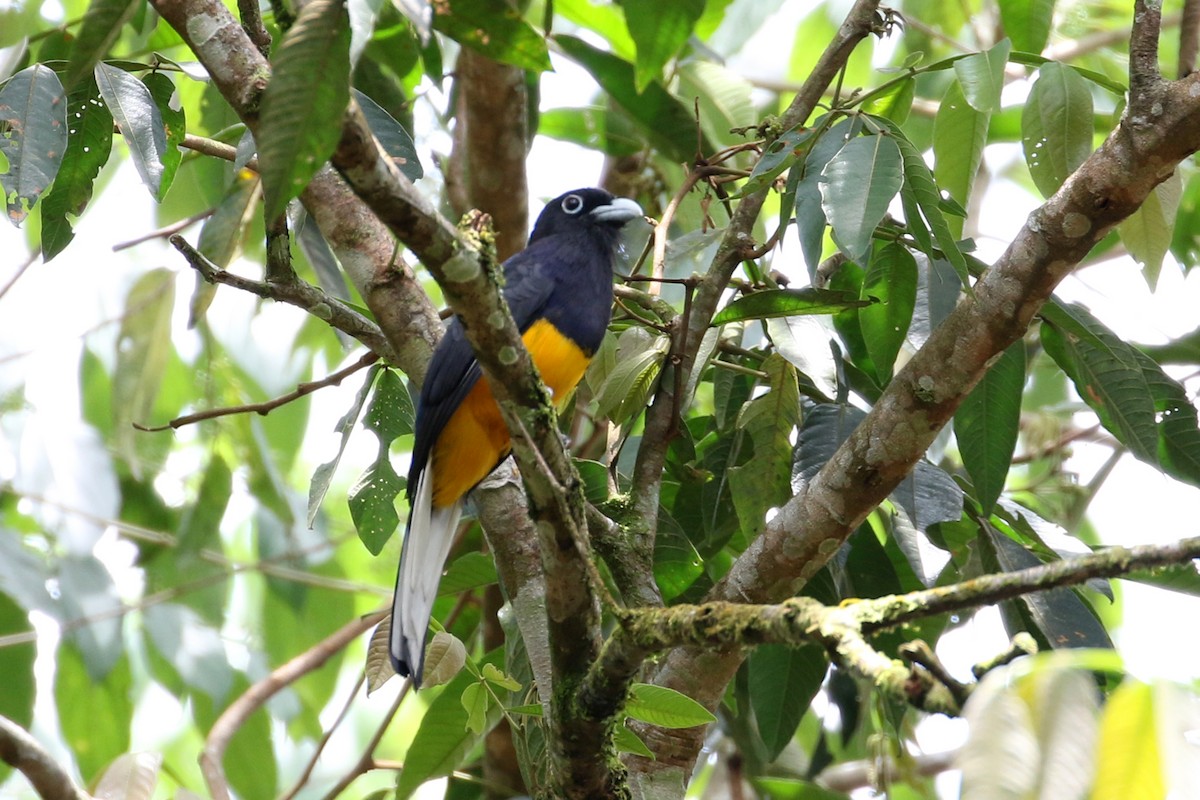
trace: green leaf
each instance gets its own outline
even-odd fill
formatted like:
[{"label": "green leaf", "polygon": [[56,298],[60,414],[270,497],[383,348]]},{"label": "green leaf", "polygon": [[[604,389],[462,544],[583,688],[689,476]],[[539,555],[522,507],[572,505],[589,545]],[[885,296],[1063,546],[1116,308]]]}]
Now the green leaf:
[{"label": "green leaf", "polygon": [[[1084,647],[1111,648],[1112,644],[1107,632],[1090,607],[1072,589],[1060,588],[1024,596],[1012,601],[1006,601],[1002,607],[1010,612],[1004,615],[1005,626],[1011,635],[1028,626],[1044,645],[1055,648],[1075,648]],[[1042,561],[1022,546],[990,524],[984,524],[984,534],[980,539],[983,544],[983,567],[988,570],[1009,572],[1041,565]],[[1012,617],[1011,610],[1018,611],[1019,620]]]},{"label": "green leaf", "polygon": [[467,685],[461,694],[460,701],[467,714],[466,729],[472,734],[481,735],[486,727],[486,716],[490,698],[483,684],[477,682]]},{"label": "green leaf", "polygon": [[663,66],[676,55],[687,41],[695,24],[705,9],[705,0],[676,0],[664,3],[659,0],[624,0],[622,7],[625,14],[628,31],[636,46],[636,88],[640,93],[653,81],[661,77]]},{"label": "green leaf", "polygon": [[444,575],[438,585],[438,596],[450,596],[497,583],[498,579],[497,569],[493,557],[482,552],[467,552],[449,564]]},{"label": "green leaf", "polygon": [[[4,675],[4,691],[0,693],[0,714],[27,730],[32,722],[36,688],[34,674],[34,664],[36,653],[36,641],[31,641],[0,647],[0,675]],[[0,593],[0,637],[32,633],[33,629],[27,611],[16,603],[8,594]],[[0,770],[0,781],[4,780],[8,768],[3,766]],[[12,532],[4,531],[0,536],[12,536]]]},{"label": "green leaf", "polygon": [[1018,341],[1008,348],[988,370],[980,382],[963,401],[954,417],[954,431],[964,466],[974,485],[976,498],[984,515],[989,514],[1005,485],[1019,433],[1019,421],[1026,366],[1024,341]]},{"label": "green leaf", "polygon": [[371,130],[383,149],[396,163],[400,171],[413,182],[420,179],[424,174],[414,143],[408,131],[381,106],[368,96],[357,89],[351,89],[352,95],[361,108]]},{"label": "green leaf", "polygon": [[182,159],[182,154],[179,148],[186,135],[186,119],[184,110],[179,104],[174,81],[164,72],[153,72],[143,77],[143,82],[149,90],[159,115],[159,119],[163,125],[166,145],[162,154],[163,172],[156,200],[161,201],[172,184]]},{"label": "green leaf", "polygon": [[0,89],[0,152],[7,161],[7,171],[0,174],[0,186],[4,193],[9,219],[15,225],[19,225],[54,179],[60,167],[68,144],[67,121],[67,98],[57,75],[48,67],[39,64],[27,68],[13,76]]},{"label": "green leaf", "polygon": [[94,179],[110,157],[113,134],[113,118],[107,107],[101,102],[98,88],[92,76],[70,92],[67,104],[67,122],[68,134],[66,150],[51,191],[44,199],[41,206],[42,233],[41,238],[43,260],[49,261],[66,247],[74,236],[67,214],[79,216],[92,198]]},{"label": "green leaf", "polygon": [[597,391],[597,414],[608,417],[615,423],[620,424],[643,409],[664,363],[671,342],[666,336],[652,335],[643,328],[633,327],[623,332],[617,341],[617,359],[614,367]]},{"label": "green leaf", "polygon": [[[1077,66],[1069,67],[1088,81],[1112,93],[1122,103],[1128,88],[1125,85],[1103,73]],[[1009,59],[1011,63],[1032,67],[1039,68],[1049,63],[1056,63],[1047,58],[1036,53],[1018,51],[1014,50],[1010,55]]]},{"label": "green leaf", "polygon": [[537,134],[573,143],[614,156],[626,156],[636,154],[643,146],[627,117],[606,107],[596,106],[588,106],[576,108],[558,108],[545,110],[539,116]]},{"label": "green leaf", "polygon": [[113,422],[117,452],[124,457],[135,477],[141,477],[142,465],[139,446],[147,435],[134,430],[133,422],[145,424],[151,416],[172,350],[170,329],[175,290],[175,275],[167,269],[155,269],[144,274],[134,285],[127,298],[117,342],[117,358],[113,376]]},{"label": "green leaf", "polygon": [[670,729],[679,729],[712,723],[716,718],[708,710],[694,700],[679,692],[668,688],[641,683],[635,683],[631,686],[629,698],[624,709],[627,716],[640,721]]},{"label": "green leaf", "polygon": [[1093,100],[1086,81],[1073,68],[1049,61],[1040,68],[1038,78],[1031,90],[1022,113],[1022,143],[1026,161],[1035,185],[1046,198],[1053,195],[1070,174],[1075,171],[1092,152],[1093,132]]},{"label": "green leaf", "polygon": [[1097,414],[1102,424],[1137,457],[1152,464],[1158,464],[1158,442],[1153,395],[1134,348],[1121,340],[1079,306],[1064,306],[1053,300],[1042,308],[1041,340],[1047,352],[1072,380],[1079,395]]},{"label": "green leaf", "polygon": [[397,375],[392,370],[382,370],[374,394],[363,419],[363,426],[375,434],[379,442],[379,450],[376,460],[360,477],[348,494],[348,503],[359,537],[370,552],[377,557],[401,521],[395,507],[396,496],[406,487],[406,481],[397,474],[391,464],[389,454],[391,443],[399,436],[413,433],[414,412],[411,397]]},{"label": "green leaf", "polygon": [[835,241],[850,260],[860,263],[869,251],[876,226],[881,222],[891,202],[904,183],[900,150],[891,136],[876,135],[859,137],[847,142],[823,169],[821,185],[822,206],[832,229]]},{"label": "green leaf", "polygon": [[743,135],[732,133],[733,129],[753,125],[758,121],[758,113],[752,100],[753,85],[732,69],[713,61],[685,59],[674,69],[676,81],[673,86],[676,96],[686,99],[691,98],[698,102],[701,128],[712,141],[730,145],[744,143]]},{"label": "green leaf", "polygon": [[813,143],[814,128],[794,128],[783,133],[767,146],[755,164],[749,177],[736,196],[743,197],[753,194],[771,185],[780,174],[806,155]]},{"label": "green leaf", "polygon": [[433,28],[460,43],[495,60],[537,73],[552,70],[545,39],[528,23],[524,21],[516,8],[503,0],[448,0],[433,4]]},{"label": "green leaf", "polygon": [[1017,50],[1038,54],[1044,50],[1049,38],[1055,5],[1055,0],[1002,0],[998,4],[1003,28]]},{"label": "green leaf", "polygon": [[[462,671],[435,696],[425,712],[405,758],[404,769],[400,771],[396,786],[396,798],[406,800],[423,783],[434,778],[445,776],[457,769],[480,739],[468,729],[469,716],[462,702],[464,692],[469,685],[478,685],[478,679],[468,671]],[[499,718],[501,711],[498,706],[489,706],[487,728]],[[485,657],[483,663],[496,663],[502,655],[498,649]],[[422,697],[431,692],[422,691]]]},{"label": "green leaf", "polygon": [[77,83],[93,72],[94,67],[107,53],[120,34],[122,28],[142,5],[141,0],[95,0],[88,4],[74,44],[64,78],[67,87],[73,90]]},{"label": "green leaf", "polygon": [[627,724],[620,724],[614,729],[613,738],[613,743],[618,752],[629,753],[645,758],[653,760],[655,757],[653,753],[640,737],[628,728]]},{"label": "green leaf", "polygon": [[760,368],[769,375],[770,391],[752,400],[742,408],[737,420],[737,429],[743,435],[748,435],[753,443],[753,458],[745,465],[728,469],[728,479],[741,530],[746,542],[752,541],[764,526],[768,510],[784,503],[790,497],[790,474],[793,457],[792,432],[800,420],[800,400],[795,369],[780,354],[771,354]]},{"label": "green leaf", "polygon": [[670,602],[692,586],[704,572],[704,562],[692,542],[680,527],[678,522],[667,515],[665,511],[660,511],[658,532],[654,542],[654,557],[653,562],[654,578],[665,602]]},{"label": "green leaf", "polygon": [[911,111],[915,95],[916,82],[914,78],[908,77],[891,84],[874,96],[862,106],[865,113],[888,118],[900,125],[904,124]]},{"label": "green leaf", "polygon": [[340,0],[313,0],[305,5],[275,52],[272,78],[263,96],[259,130],[257,137],[267,219],[273,219],[283,212],[288,202],[299,194],[334,151],[341,134],[343,116],[349,101],[349,47],[350,35],[346,8]]},{"label": "green leaf", "polygon": [[81,653],[70,641],[63,641],[56,652],[54,694],[60,730],[86,782],[94,779],[104,767],[121,754],[129,750],[131,725],[133,716],[132,679],[128,657],[123,654],[103,680],[97,680],[89,673]]},{"label": "green leaf", "polygon": [[[938,247],[953,266],[964,286],[970,287],[970,276],[966,261],[948,224],[941,209],[942,197],[921,152],[908,139],[897,125],[884,118],[870,118],[889,130],[899,146],[904,166],[904,185],[901,195],[903,202],[907,196],[906,214],[914,203],[924,217]],[[911,231],[915,222],[910,217],[909,224]]]},{"label": "green leaf", "polygon": [[641,93],[637,90],[633,65],[610,53],[605,52],[575,37],[556,34],[555,41],[567,56],[581,65],[594,77],[604,91],[640,125],[642,134],[671,161],[691,161],[695,156],[698,145],[703,152],[711,152],[712,148],[703,136],[698,144],[694,116],[690,109],[657,82],[651,82]]},{"label": "green leaf", "polygon": [[1200,570],[1195,566],[1195,562],[1191,561],[1186,564],[1168,565],[1151,569],[1134,571],[1123,575],[1123,579],[1135,581],[1159,588],[1182,593],[1195,597],[1200,597]]},{"label": "green leaf", "polygon": [[101,62],[95,66],[95,79],[101,95],[122,135],[141,180],[155,198],[159,200],[165,173],[164,159],[167,151],[166,129],[150,91],[142,82],[123,70]]},{"label": "green leaf", "polygon": [[846,309],[859,308],[872,304],[873,300],[861,299],[857,295],[842,291],[807,287],[802,289],[784,289],[760,291],[738,298],[715,315],[711,324],[717,326],[749,320],[806,315],[821,315],[837,313]]},{"label": "green leaf", "polygon": [[[950,84],[940,105],[935,119],[933,145],[935,160],[934,172],[938,185],[961,205],[968,205],[987,139],[990,113],[978,111],[966,102],[960,85],[957,81]],[[955,216],[947,221],[957,237],[962,234],[963,219]]]},{"label": "green leaf", "polygon": [[882,386],[890,379],[896,358],[906,337],[916,304],[918,273],[916,261],[904,246],[894,242],[876,249],[862,286],[862,299],[878,301],[859,309],[858,316],[867,350],[876,369],[876,374]]},{"label": "green leaf", "polygon": [[198,489],[195,502],[189,505],[181,520],[178,535],[178,553],[180,557],[195,555],[208,546],[220,550],[220,525],[232,494],[232,472],[222,456],[214,453],[210,458]]},{"label": "green leaf", "polygon": [[1143,267],[1143,274],[1151,291],[1155,291],[1164,258],[1171,246],[1184,185],[1177,169],[1167,180],[1156,186],[1143,203],[1135,212],[1119,224],[1118,231],[1129,253]]},{"label": "green leaf", "polygon": [[991,113],[999,110],[1004,81],[1005,70],[1012,47],[1011,41],[1006,38],[985,52],[973,54],[954,62],[954,69],[966,100],[972,108],[981,113]]},{"label": "green leaf", "polygon": [[574,24],[598,34],[607,41],[615,55],[626,60],[633,60],[636,56],[636,46],[629,33],[621,6],[614,4],[599,4],[586,0],[555,0],[553,13]]},{"label": "green leaf", "polygon": [[[259,197],[257,177],[249,177],[249,171],[244,171],[235,177],[226,195],[203,224],[196,248],[218,267],[224,268],[230,265],[240,250],[244,233],[253,218]],[[197,319],[201,315],[193,304],[192,319]]]},{"label": "green leaf", "polygon": [[800,722],[824,680],[828,664],[827,659],[819,646],[807,644],[796,648],[780,645],[765,645],[755,648],[748,657],[749,677],[748,688],[759,735],[767,749],[767,760],[774,761],[792,739]]},{"label": "green leaf", "polygon": [[1092,800],[1123,800],[1127,798],[1152,798],[1169,796],[1164,781],[1164,755],[1150,686],[1128,678],[1110,696],[1103,712],[1096,752],[1096,770]]},{"label": "green leaf", "polygon": [[225,703],[233,684],[233,671],[229,663],[222,638],[216,629],[209,626],[191,609],[177,604],[163,603],[148,607],[144,612],[143,631],[162,659],[186,686],[204,693],[216,704]]}]

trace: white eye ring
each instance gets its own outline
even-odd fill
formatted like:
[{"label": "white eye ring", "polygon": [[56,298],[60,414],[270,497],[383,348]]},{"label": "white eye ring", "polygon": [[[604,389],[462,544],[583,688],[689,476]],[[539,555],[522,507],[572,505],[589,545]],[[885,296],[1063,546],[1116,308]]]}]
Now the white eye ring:
[{"label": "white eye ring", "polygon": [[583,198],[576,194],[570,194],[563,199],[561,206],[564,212],[568,214],[574,215],[579,213],[583,210],[584,204]]}]

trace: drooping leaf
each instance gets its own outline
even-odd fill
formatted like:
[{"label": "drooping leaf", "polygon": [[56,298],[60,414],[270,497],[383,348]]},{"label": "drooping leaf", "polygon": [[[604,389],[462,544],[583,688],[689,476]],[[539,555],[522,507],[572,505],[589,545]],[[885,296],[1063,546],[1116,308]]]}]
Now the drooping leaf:
[{"label": "drooping leaf", "polygon": [[1098,694],[1094,677],[1081,669],[1055,669],[1042,674],[1035,673],[1031,678],[1040,678],[1032,710],[1041,752],[1039,776],[1034,796],[1040,798],[1084,798],[1092,783],[1096,758],[1095,745],[1099,724]]},{"label": "drooping leaf", "polygon": [[133,716],[132,679],[128,657],[121,656],[102,680],[96,680],[90,673],[81,651],[68,640],[60,644],[56,656],[54,692],[60,730],[85,780],[97,777],[102,768],[129,749],[130,731]]},{"label": "drooping leaf", "polygon": [[227,700],[233,683],[233,673],[220,635],[216,629],[208,625],[191,609],[178,604],[164,603],[151,606],[145,610],[143,631],[162,659],[187,687],[205,693],[214,703],[221,704]]},{"label": "drooping leaf", "polygon": [[[0,674],[4,675],[5,690],[0,693],[0,714],[21,727],[28,729],[32,721],[36,691],[34,668],[36,653],[36,640],[22,643],[14,643],[0,649]],[[0,637],[5,637],[33,633],[28,611],[20,606],[7,594],[0,593]],[[9,770],[6,764],[0,771],[1,781]],[[11,532],[5,531],[1,535],[5,537],[13,536]]]},{"label": "drooping leaf", "polygon": [[[810,278],[814,278],[823,250],[823,237],[827,221],[822,205],[820,185],[824,168],[849,140],[858,134],[862,122],[857,118],[848,118],[840,121],[829,127],[812,146],[803,163],[803,176],[795,188],[795,209],[796,230]],[[814,129],[823,129],[823,117],[814,125]]]},{"label": "drooping leaf", "polygon": [[823,169],[820,186],[823,210],[832,228],[835,241],[850,260],[861,263],[869,250],[876,226],[881,222],[892,199],[904,183],[901,154],[895,140],[891,136],[876,135],[855,138],[846,143]]},{"label": "drooping leaf", "polygon": [[743,436],[749,436],[753,446],[753,459],[746,464],[728,469],[728,478],[743,537],[748,544],[762,530],[768,510],[783,504],[789,496],[792,455],[792,433],[800,419],[800,401],[795,369],[781,355],[773,354],[763,362],[761,369],[769,375],[770,391],[743,406],[736,425]]},{"label": "drooping leaf", "polygon": [[368,96],[357,89],[352,89],[352,95],[359,104],[372,132],[384,150],[396,163],[400,171],[413,182],[425,175],[410,134],[381,106]]},{"label": "drooping leaf", "polygon": [[123,800],[151,800],[157,781],[163,758],[162,753],[144,752],[122,754],[107,768],[91,793],[97,798],[104,800],[111,798],[119,798]]},{"label": "drooping leaf", "polygon": [[1001,21],[1006,35],[1010,38],[1017,50],[1036,54],[1043,51],[1048,41],[1056,0],[1003,0],[998,3]]},{"label": "drooping leaf", "polygon": [[799,491],[807,481],[811,480],[825,463],[831,458],[835,451],[865,417],[865,412],[852,406],[837,404],[819,404],[806,412],[797,441],[796,458],[793,465],[792,482],[793,492]]},{"label": "drooping leaf", "polygon": [[630,689],[629,698],[624,709],[625,714],[634,719],[669,729],[681,729],[710,723],[716,720],[708,710],[691,698],[677,691],[664,687],[641,683],[634,683]]},{"label": "drooping leaf", "polygon": [[1004,86],[1004,73],[1012,47],[1011,41],[1006,38],[984,52],[973,54],[954,62],[954,69],[966,101],[975,110],[984,113],[990,113],[999,110],[1002,90]]},{"label": "drooping leaf", "polygon": [[1091,154],[1093,135],[1093,103],[1091,93],[1084,78],[1072,68],[1055,62],[1049,62],[1041,66],[1022,113],[1022,143],[1028,168],[1035,184],[1046,198],[1054,194],[1065,180]]},{"label": "drooping leaf", "polygon": [[859,309],[858,318],[869,355],[876,368],[876,375],[882,385],[890,380],[897,355],[906,337],[916,304],[918,273],[916,261],[908,250],[894,241],[875,250],[862,287],[862,299],[870,303]]},{"label": "drooping leaf", "polygon": [[652,81],[661,77],[663,66],[678,53],[689,37],[695,24],[704,10],[706,0],[678,0],[674,2],[664,3],[657,0],[626,0],[622,5],[625,14],[628,31],[636,46],[636,88],[640,92]]},{"label": "drooping leaf", "polygon": [[1117,227],[1122,241],[1133,258],[1142,265],[1143,275],[1151,291],[1155,290],[1165,254],[1170,250],[1182,194],[1183,182],[1177,169],[1167,180],[1157,185],[1138,209]]},{"label": "drooping leaf", "polygon": [[[906,214],[914,204],[924,218],[938,248],[954,268],[964,286],[970,286],[969,271],[964,257],[942,211],[942,198],[934,179],[921,153],[903,133],[899,127],[886,118],[871,117],[879,124],[888,129],[898,144],[903,162],[904,186],[901,192],[902,202],[907,196]],[[914,223],[910,220],[910,231]]]},{"label": "drooping leaf", "polygon": [[166,143],[162,155],[163,173],[156,199],[160,203],[171,186],[182,159],[182,154],[179,148],[185,137],[186,131],[186,118],[184,110],[179,104],[174,81],[163,72],[153,72],[143,77],[143,82],[149,90],[164,128]]},{"label": "drooping leaf", "polygon": [[998,676],[985,680],[971,697],[964,710],[964,715],[969,722],[970,736],[955,760],[955,765],[963,771],[962,798],[971,798],[993,798],[997,800],[1020,800],[1036,785],[1039,759],[1038,745],[1029,709],[1017,693]]},{"label": "drooping leaf", "polygon": [[400,518],[395,509],[395,499],[406,486],[406,481],[396,473],[390,462],[389,451],[392,441],[400,435],[411,433],[414,415],[412,403],[406,388],[393,371],[385,370],[380,375],[373,398],[364,415],[363,425],[374,433],[379,441],[379,450],[376,460],[362,475],[348,493],[349,507],[360,539],[373,555],[378,555],[399,524]]},{"label": "drooping leaf", "polygon": [[335,425],[334,431],[340,435],[338,449],[333,459],[318,466],[313,475],[308,494],[307,523],[311,528],[323,500],[328,491],[330,483],[344,452],[351,433],[358,418],[371,388],[384,368],[376,365],[371,367],[351,406]]},{"label": "drooping leaf", "polygon": [[[1033,629],[1029,631],[1042,642],[1054,648],[1077,648],[1084,647],[1111,648],[1112,644],[1107,632],[1089,606],[1071,589],[1061,588],[1024,596],[1004,604],[1011,611],[1020,612],[1015,616],[1010,613],[1003,616],[1010,635],[1017,633],[1017,618]],[[989,524],[985,524],[982,538],[984,567],[989,570],[1009,572],[1041,565],[1041,561],[1025,548]]]},{"label": "drooping leaf", "polygon": [[159,200],[166,168],[164,162],[168,145],[165,125],[148,87],[131,74],[101,61],[95,68],[95,79],[101,95],[122,135],[139,176],[153,197]]},{"label": "drooping leaf", "polygon": [[670,343],[668,337],[652,335],[642,328],[632,327],[623,332],[617,342],[617,359],[615,365],[597,391],[597,413],[619,424],[638,412],[644,407],[662,368]]},{"label": "drooping leaf", "polygon": [[[961,205],[968,205],[987,139],[990,113],[977,110],[968,103],[958,82],[952,82],[948,88],[938,108],[934,129],[935,176],[939,186]],[[955,216],[946,220],[956,236],[961,235],[964,219]]]},{"label": "drooping leaf", "polygon": [[781,645],[766,645],[755,648],[748,657],[749,673],[749,692],[759,735],[767,749],[768,760],[775,760],[795,735],[796,729],[824,680],[828,664],[827,658],[819,646],[810,644],[794,648]]},{"label": "drooping leaf", "polygon": [[954,431],[964,465],[974,485],[975,495],[983,514],[988,515],[1004,487],[1019,434],[1020,409],[1025,379],[1025,342],[1018,341],[1007,349],[996,362],[992,364],[980,382],[963,401],[954,417]]},{"label": "drooping leaf", "polygon": [[497,583],[498,578],[497,569],[493,556],[475,551],[465,553],[454,560],[447,566],[446,571],[438,585],[438,596],[458,595],[466,591]]},{"label": "drooping leaf", "polygon": [[263,95],[258,141],[266,219],[273,219],[283,212],[288,202],[299,193],[333,152],[340,137],[342,117],[349,100],[349,25],[345,6],[338,0],[314,0],[304,5],[297,19],[275,51],[272,79]]},{"label": "drooping leaf", "polygon": [[1072,380],[1080,397],[1096,412],[1102,424],[1137,457],[1152,464],[1158,464],[1158,443],[1153,395],[1134,348],[1122,341],[1079,306],[1065,306],[1053,301],[1044,306],[1041,338],[1046,350]]},{"label": "drooping leaf", "polygon": [[213,546],[220,550],[220,525],[232,494],[233,475],[222,455],[214,453],[204,471],[194,502],[187,507],[181,519],[177,539],[178,552],[183,557],[197,555],[203,548]]},{"label": "drooping leaf", "polygon": [[42,232],[42,258],[48,262],[66,247],[74,236],[67,214],[79,216],[91,199],[95,179],[100,169],[107,163],[111,150],[113,134],[113,117],[101,99],[93,76],[70,91],[67,104],[67,147],[51,191],[42,201],[41,210]]},{"label": "drooping leaf", "polygon": [[458,42],[495,60],[538,73],[551,69],[546,41],[521,15],[515,7],[502,0],[450,0],[433,4],[433,28]]},{"label": "drooping leaf", "polygon": [[832,314],[850,308],[859,308],[873,304],[873,300],[860,298],[856,295],[842,291],[807,287],[802,289],[784,289],[766,290],[746,295],[732,302],[713,317],[712,325],[717,326],[755,319],[766,319],[791,316]]},{"label": "drooping leaf", "polygon": [[77,84],[93,71],[94,66],[105,56],[125,25],[142,5],[141,0],[97,0],[88,4],[74,44],[64,78],[67,88],[73,90]]},{"label": "drooping leaf", "polygon": [[1128,678],[1110,696],[1103,711],[1097,748],[1097,761],[1092,800],[1115,800],[1129,798],[1153,798],[1168,796],[1164,776],[1164,754],[1157,723],[1151,686]]},{"label": "drooping leaf", "polygon": [[144,424],[150,419],[171,353],[170,323],[174,304],[175,275],[167,269],[156,269],[146,273],[135,283],[128,296],[118,338],[116,367],[113,376],[113,425],[118,453],[128,462],[135,477],[141,476],[143,466],[139,448],[145,436],[134,429],[133,422]]},{"label": "drooping leaf", "polygon": [[26,217],[40,196],[55,178],[61,165],[68,142],[67,123],[67,97],[55,72],[44,65],[36,64],[14,75],[0,89],[0,144],[0,152],[7,161],[7,170],[0,174],[0,187],[4,191],[9,221],[18,226]]},{"label": "drooping leaf", "polygon": [[[657,82],[652,82],[641,92],[637,92],[634,66],[614,55],[603,51],[575,37],[560,34],[553,37],[566,55],[583,66],[609,95],[640,125],[642,134],[668,158],[674,161],[691,161],[695,156],[697,147],[696,122],[690,109]],[[705,152],[711,152],[711,145],[701,136],[700,148]]]},{"label": "drooping leaf", "polygon": [[793,166],[797,161],[805,156],[812,145],[813,129],[805,128],[795,128],[781,134],[765,148],[737,196],[742,197],[755,193],[767,187],[785,170]]}]

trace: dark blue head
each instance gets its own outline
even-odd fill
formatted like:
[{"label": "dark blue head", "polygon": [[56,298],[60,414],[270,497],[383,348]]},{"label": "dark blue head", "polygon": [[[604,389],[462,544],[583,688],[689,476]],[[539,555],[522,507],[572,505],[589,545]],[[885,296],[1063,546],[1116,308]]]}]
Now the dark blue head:
[{"label": "dark blue head", "polygon": [[615,198],[605,190],[597,188],[582,188],[564,194],[547,203],[537,220],[529,240],[530,244],[549,236],[568,233],[595,232],[615,242],[617,233],[624,224],[643,215],[642,210],[635,201],[624,198]]}]

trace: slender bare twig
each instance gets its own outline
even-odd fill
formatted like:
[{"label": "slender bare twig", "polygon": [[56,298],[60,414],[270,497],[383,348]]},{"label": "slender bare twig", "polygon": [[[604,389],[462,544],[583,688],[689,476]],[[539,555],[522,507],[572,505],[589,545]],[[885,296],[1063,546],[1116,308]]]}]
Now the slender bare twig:
[{"label": "slender bare twig", "polygon": [[0,289],[0,299],[2,299],[28,269],[32,264],[36,262],[41,253],[40,248],[29,254],[25,261],[20,264],[12,276]]},{"label": "slender bare twig", "polygon": [[375,352],[368,352],[351,365],[322,379],[298,384],[295,390],[267,401],[212,409],[178,417],[163,425],[148,426],[133,422],[134,427],[143,432],[158,432],[175,429],[203,421],[236,414],[255,413],[264,416],[276,409],[325,387],[340,385],[341,381],[356,372],[378,361],[379,357]]},{"label": "slender bare twig", "polygon": [[91,795],[75,785],[67,771],[47,751],[43,746],[26,731],[10,719],[0,715],[0,760],[21,772],[43,800],[91,800]]},{"label": "slender bare twig", "polygon": [[222,765],[224,755],[230,740],[250,716],[279,691],[319,668],[356,638],[369,630],[386,616],[386,611],[378,611],[352,621],[273,671],[232,702],[214,723],[206,738],[205,746],[199,758],[202,773],[214,800],[229,800],[229,789]]},{"label": "slender bare twig", "polygon": [[246,34],[255,46],[264,57],[269,57],[272,38],[264,26],[262,19],[258,0],[238,0],[237,5],[242,27]]},{"label": "slender bare twig", "polygon": [[333,735],[345,719],[359,692],[366,682],[365,670],[360,674],[333,723],[323,733],[299,778],[295,782],[290,790],[281,796],[280,800],[292,800],[303,788],[310,778],[325,748]]},{"label": "slender bare twig", "polygon": [[410,689],[412,685],[411,681],[405,681],[395,700],[385,715],[365,748],[359,760],[324,796],[323,800],[335,800],[359,777],[375,767],[374,752]]},{"label": "slender bare twig", "polygon": [[213,215],[215,208],[210,208],[192,216],[155,230],[148,232],[128,241],[117,243],[112,246],[113,252],[119,252],[157,238],[168,238],[173,235],[180,233],[188,227]]}]

